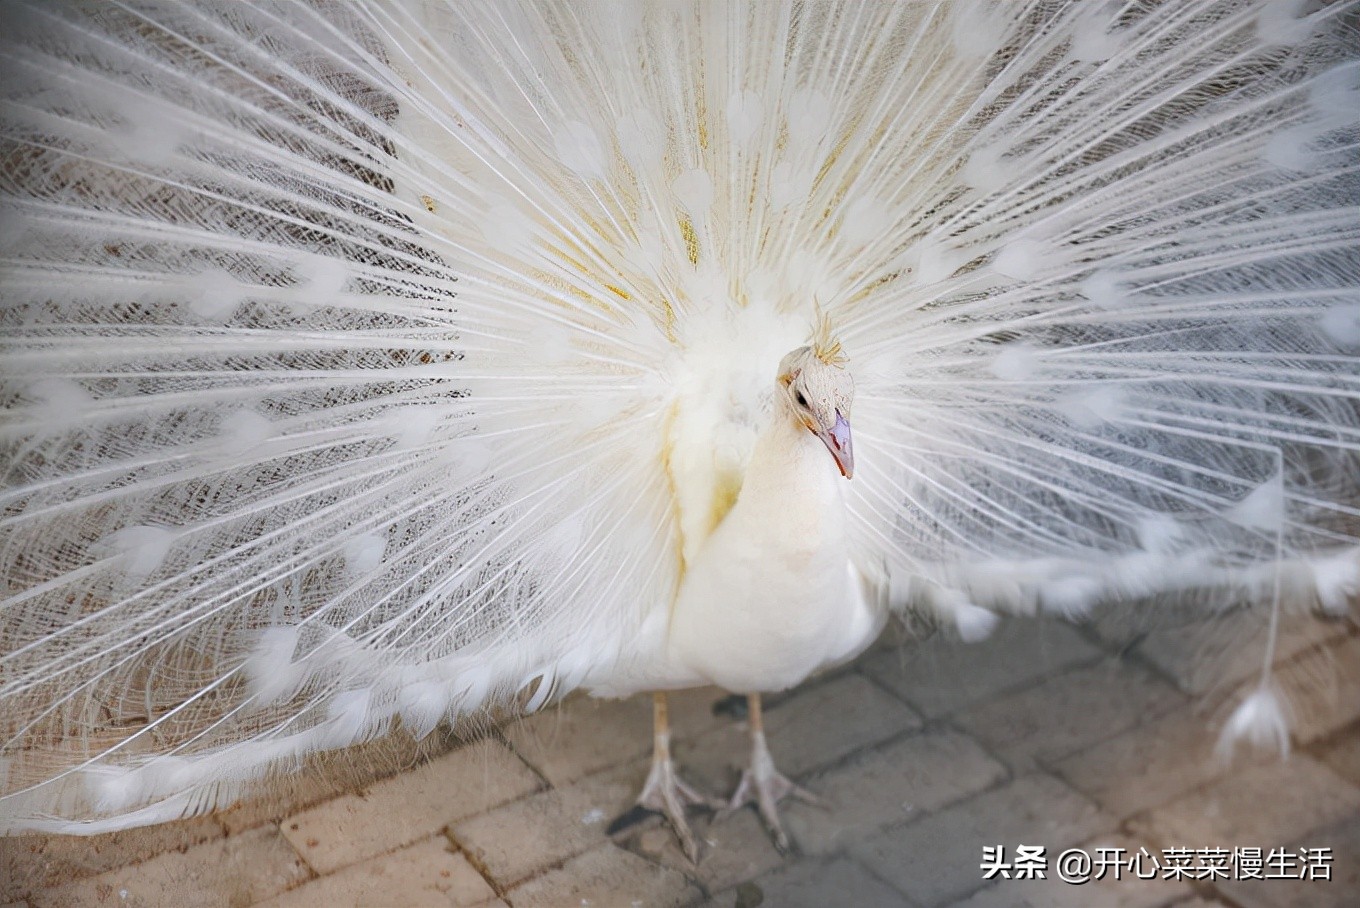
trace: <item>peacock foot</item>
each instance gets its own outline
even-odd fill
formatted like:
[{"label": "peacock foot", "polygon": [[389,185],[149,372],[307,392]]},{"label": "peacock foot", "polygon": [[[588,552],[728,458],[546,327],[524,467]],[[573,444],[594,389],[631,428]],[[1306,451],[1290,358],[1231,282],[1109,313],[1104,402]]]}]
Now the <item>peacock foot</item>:
[{"label": "peacock foot", "polygon": [[789,850],[789,841],[781,822],[778,810],[779,802],[789,796],[815,806],[824,806],[823,800],[790,780],[777,769],[765,744],[763,733],[757,733],[754,737],[751,764],[744,770],[738,787],[727,806],[719,815],[718,820],[724,819],[748,804],[755,804],[773,839],[777,849],[782,853]]},{"label": "peacock foot", "polygon": [[697,841],[686,818],[686,809],[695,805],[716,811],[726,806],[722,800],[705,795],[683,780],[679,775],[671,758],[654,759],[647,779],[633,809],[625,813],[611,823],[607,833],[613,835],[634,824],[647,814],[659,814],[665,817],[674,831],[687,858],[697,866],[699,853]]}]

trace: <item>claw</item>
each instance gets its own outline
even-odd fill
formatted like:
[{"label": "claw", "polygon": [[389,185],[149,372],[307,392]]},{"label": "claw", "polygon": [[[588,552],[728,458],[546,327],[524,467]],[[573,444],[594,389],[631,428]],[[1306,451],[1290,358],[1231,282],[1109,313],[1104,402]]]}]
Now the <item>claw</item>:
[{"label": "claw", "polygon": [[672,827],[687,858],[697,866],[699,855],[698,845],[686,818],[686,807],[698,806],[716,810],[725,805],[722,801],[703,794],[683,780],[675,770],[673,762],[668,758],[654,761],[637,803],[642,808],[663,815]]},{"label": "claw", "polygon": [[790,780],[775,768],[767,749],[758,745],[753,750],[752,765],[744,770],[738,788],[727,805],[714,820],[718,823],[748,804],[756,804],[759,813],[773,837],[776,847],[782,854],[789,850],[789,841],[781,822],[778,811],[778,803],[789,796],[814,806],[825,807],[825,801]]},{"label": "claw", "polygon": [[696,866],[699,858],[698,845],[685,816],[687,806],[698,806],[716,810],[724,806],[725,802],[705,795],[680,778],[671,759],[667,701],[665,693],[656,693],[654,697],[654,755],[648,777],[634,807],[610,823],[609,832],[612,835],[641,821],[643,811],[663,815],[674,831],[686,856]]},{"label": "claw", "polygon": [[781,800],[791,797],[817,807],[826,807],[823,800],[795,783],[778,771],[769,752],[764,733],[762,709],[759,695],[750,695],[748,699],[751,722],[752,747],[751,764],[743,772],[737,789],[728,803],[715,817],[715,822],[720,822],[748,804],[755,804],[779,851],[784,854],[789,848],[789,840],[779,817],[778,805]]}]

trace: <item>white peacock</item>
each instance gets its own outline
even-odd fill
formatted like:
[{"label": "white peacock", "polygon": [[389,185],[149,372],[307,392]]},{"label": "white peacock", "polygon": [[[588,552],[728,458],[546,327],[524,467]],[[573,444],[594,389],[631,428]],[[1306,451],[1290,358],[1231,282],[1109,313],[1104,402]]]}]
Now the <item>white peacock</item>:
[{"label": "white peacock", "polygon": [[[692,854],[684,807],[709,800],[680,781],[668,753],[664,690],[712,682],[752,696],[753,759],[733,803],[754,800],[781,841],[776,801],[796,789],[775,768],[761,730],[758,698],[864,649],[892,610],[915,610],[973,640],[1005,612],[1084,616],[1094,605],[1189,591],[1208,602],[1311,607],[1344,615],[1360,587],[1360,57],[1355,2],[959,3],[6,4],[3,41],[4,485],[0,549],[7,589],[0,629],[4,828],[94,833],[221,807],[307,755],[403,729],[417,736],[493,707],[534,709],[576,687],[611,696],[658,690],[657,758],[641,802],[666,812]],[[1261,679],[1227,727],[1231,735],[1288,743],[1267,654]]]}]

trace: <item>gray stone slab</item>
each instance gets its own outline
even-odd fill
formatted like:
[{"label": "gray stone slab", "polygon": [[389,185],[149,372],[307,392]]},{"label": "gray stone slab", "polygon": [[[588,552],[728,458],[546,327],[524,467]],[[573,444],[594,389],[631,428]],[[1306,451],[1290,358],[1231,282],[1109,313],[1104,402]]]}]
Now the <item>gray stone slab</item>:
[{"label": "gray stone slab", "polygon": [[263,903],[261,908],[369,908],[380,905],[399,905],[405,908],[475,908],[495,899],[495,891],[462,854],[458,853],[443,836],[435,836],[396,851],[355,864],[314,880]]},{"label": "gray stone slab", "polygon": [[974,706],[958,714],[954,721],[1022,772],[1037,762],[1047,765],[1093,744],[1166,713],[1186,702],[1183,696],[1164,681],[1143,669],[1114,658],[1048,678],[1036,686]]},{"label": "gray stone slab", "polygon": [[406,773],[380,781],[363,792],[341,796],[285,819],[279,826],[284,835],[317,873],[324,873],[406,845],[441,831],[446,825],[516,799],[541,787],[539,778],[499,741],[487,740],[454,751]]},{"label": "gray stone slab", "polygon": [[1334,772],[1353,785],[1360,786],[1360,729],[1356,729],[1324,744],[1317,752],[1317,758]]},{"label": "gray stone slab", "polygon": [[[640,695],[622,700],[609,700],[577,696],[528,718],[511,722],[502,730],[512,747],[554,786],[562,786],[582,777],[607,769],[628,764],[651,753],[653,737],[653,708],[651,695]],[[689,739],[724,721],[712,715],[712,703],[726,694],[714,687],[672,692],[669,697],[672,734],[678,740]]]},{"label": "gray stone slab", "polygon": [[1296,744],[1306,744],[1319,740],[1360,721],[1360,635],[1329,641],[1328,645],[1314,648],[1276,668],[1277,683],[1290,701],[1294,721],[1292,732]]},{"label": "gray stone slab", "polygon": [[1295,843],[1310,848],[1331,848],[1330,878],[1298,881],[1242,879],[1217,884],[1233,902],[1245,908],[1353,908],[1360,900],[1360,816],[1354,816],[1338,824],[1301,835]]},{"label": "gray stone slab", "polygon": [[[906,897],[875,877],[859,864],[844,856],[826,861],[809,860],[787,865],[752,882],[762,898],[761,908],[830,908],[834,906],[855,906],[859,908],[912,908],[912,904]],[[735,908],[738,904],[735,889],[714,896],[711,904],[725,908]]]},{"label": "gray stone slab", "polygon": [[677,871],[652,862],[610,843],[566,861],[561,867],[534,878],[507,892],[506,899],[515,908],[561,908],[565,906],[670,906],[691,904],[702,898],[702,891]]},{"label": "gray stone slab", "polygon": [[[850,672],[775,701],[764,712],[767,742],[777,767],[790,778],[801,778],[859,750],[920,727],[921,719],[904,704],[863,676]],[[692,783],[724,798],[734,791],[742,769],[749,764],[751,744],[748,723],[727,721],[705,733],[675,742],[674,751],[682,772]]]},{"label": "gray stone slab", "polygon": [[1360,791],[1308,756],[1296,755],[1285,761],[1276,761],[1246,768],[1191,794],[1168,803],[1133,821],[1134,833],[1151,839],[1163,847],[1213,847],[1260,846],[1268,848],[1287,845],[1310,830],[1354,817],[1360,810]]},{"label": "gray stone slab", "polygon": [[[1117,816],[1123,817],[1164,803],[1228,772],[1230,768],[1214,755],[1218,732],[1211,726],[1209,717],[1198,712],[1193,706],[1184,707],[1080,751],[1054,764],[1053,768],[1060,777]],[[1269,755],[1244,750],[1239,757],[1237,766],[1270,759]]]},{"label": "gray stone slab", "polygon": [[788,806],[784,814],[786,828],[802,850],[809,853],[825,854],[840,849],[844,844],[876,833],[882,827],[922,817],[939,808],[995,785],[1007,776],[1004,768],[967,736],[951,731],[937,731],[908,736],[876,749],[858,754],[851,760],[808,780],[806,785],[826,802],[825,808],[796,803]]},{"label": "gray stone slab", "polygon": [[89,906],[173,905],[177,908],[237,908],[259,902],[309,879],[312,873],[274,827],[261,827],[238,836],[214,840],[180,851],[171,851],[149,860],[33,894],[29,900],[32,908],[85,908]]},{"label": "gray stone slab", "polygon": [[686,858],[669,826],[659,824],[639,838],[639,845],[645,857],[684,874],[697,881],[709,892],[724,890],[760,876],[780,866],[783,859],[774,846],[763,824],[754,809],[744,809],[714,823],[706,816],[696,816],[691,829],[700,843],[701,853],[697,867]]},{"label": "gray stone slab", "polygon": [[[1270,613],[1265,609],[1238,609],[1185,626],[1154,631],[1146,635],[1136,647],[1136,652],[1159,669],[1184,692],[1200,695],[1213,691],[1228,692],[1260,671],[1263,663]],[[1307,615],[1288,615],[1281,623],[1274,657],[1277,664],[1323,642],[1345,635],[1347,628],[1343,622],[1317,619]]]},{"label": "gray stone slab", "polygon": [[634,802],[650,763],[646,758],[632,765],[587,776],[566,787],[543,791],[451,824],[450,834],[501,887],[510,887],[573,856],[608,843],[605,830],[611,820]]},{"label": "gray stone slab", "polygon": [[1051,776],[1035,774],[1016,779],[1010,784],[946,808],[913,824],[888,829],[867,837],[851,847],[851,853],[873,873],[927,908],[957,901],[988,885],[980,868],[983,846],[1042,845],[1051,852],[1084,841],[1104,829],[1112,829],[1116,821],[1093,803]]},{"label": "gray stone slab", "polygon": [[0,901],[19,900],[40,889],[61,885],[137,863],[170,851],[183,850],[223,836],[224,831],[215,816],[199,816],[190,819],[131,830],[94,836],[34,835],[0,837]]},{"label": "gray stone slab", "polygon": [[966,644],[943,635],[872,655],[863,665],[864,671],[928,717],[939,717],[1058,672],[1098,658],[1103,654],[1069,624],[1052,620],[1014,619],[1002,621],[990,637],[976,644]]},{"label": "gray stone slab", "polygon": [[1090,879],[1085,882],[1065,882],[1058,867],[1061,851],[1052,848],[1047,852],[1048,866],[1045,879],[1001,879],[962,901],[954,903],[950,908],[1091,908],[1163,908],[1193,896],[1193,891],[1187,882],[1159,878],[1141,879],[1132,872],[1120,868],[1096,870],[1095,863],[1103,853],[1118,860],[1142,847],[1137,841],[1116,835],[1099,837],[1076,846],[1091,858]]}]

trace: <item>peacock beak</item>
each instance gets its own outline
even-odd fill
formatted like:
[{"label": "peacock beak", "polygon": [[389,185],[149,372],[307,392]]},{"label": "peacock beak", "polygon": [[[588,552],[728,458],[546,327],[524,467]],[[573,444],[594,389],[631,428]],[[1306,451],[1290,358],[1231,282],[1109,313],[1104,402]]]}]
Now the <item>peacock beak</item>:
[{"label": "peacock beak", "polygon": [[854,463],[851,432],[849,423],[837,409],[835,425],[829,430],[818,430],[816,434],[823,441],[835,460],[843,476],[848,479],[853,477]]}]

